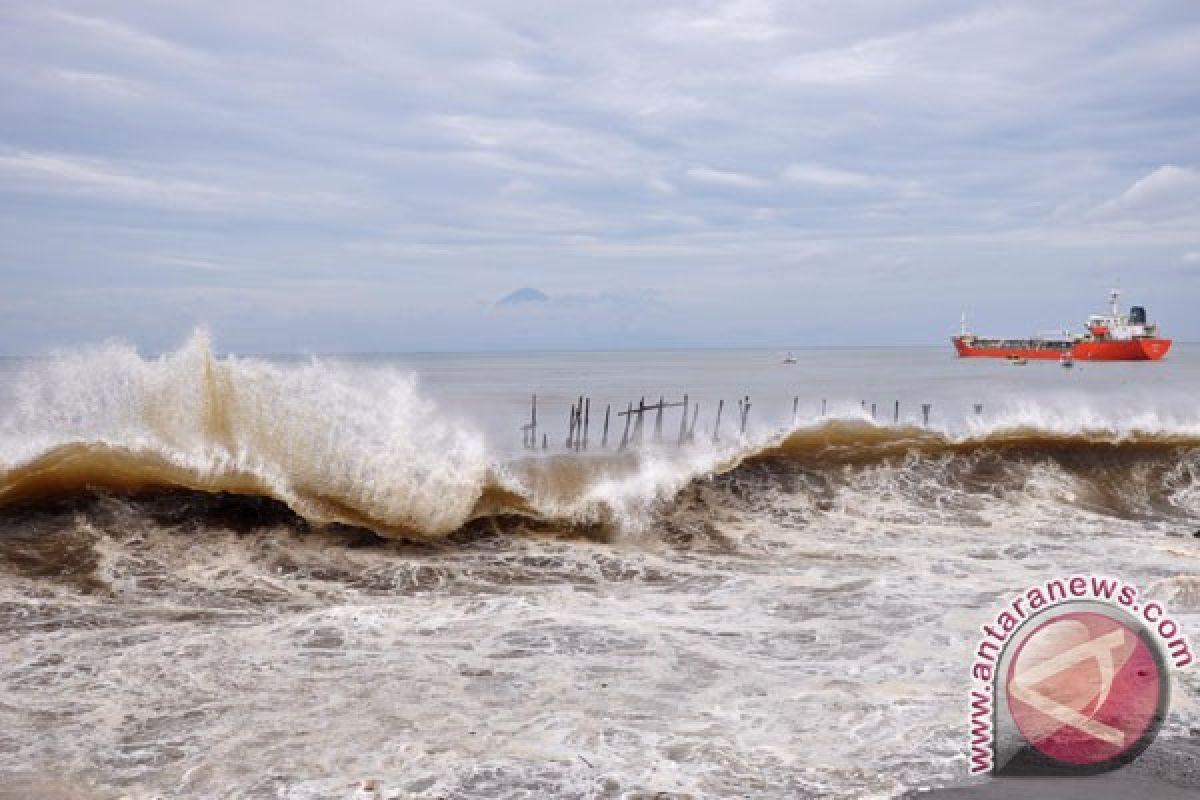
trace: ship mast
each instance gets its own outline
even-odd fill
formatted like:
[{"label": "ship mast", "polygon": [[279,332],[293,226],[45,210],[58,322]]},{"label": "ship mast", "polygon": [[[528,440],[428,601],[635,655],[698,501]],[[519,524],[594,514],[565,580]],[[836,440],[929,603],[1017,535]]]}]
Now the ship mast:
[{"label": "ship mast", "polygon": [[1119,312],[1118,299],[1120,294],[1120,290],[1114,287],[1110,292],[1110,296],[1111,312],[1113,317],[1119,317]]}]

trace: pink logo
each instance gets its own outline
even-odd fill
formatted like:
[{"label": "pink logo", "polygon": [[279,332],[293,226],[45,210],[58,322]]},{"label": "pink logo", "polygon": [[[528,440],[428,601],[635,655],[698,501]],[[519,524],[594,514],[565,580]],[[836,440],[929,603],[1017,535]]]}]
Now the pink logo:
[{"label": "pink logo", "polygon": [[1043,754],[1066,765],[1097,765],[1121,760],[1153,734],[1161,713],[1166,679],[1152,649],[1140,633],[1113,616],[1093,611],[1078,611],[1057,616],[1041,624],[1021,643],[1007,670],[1005,687],[1013,722],[1028,744]]}]

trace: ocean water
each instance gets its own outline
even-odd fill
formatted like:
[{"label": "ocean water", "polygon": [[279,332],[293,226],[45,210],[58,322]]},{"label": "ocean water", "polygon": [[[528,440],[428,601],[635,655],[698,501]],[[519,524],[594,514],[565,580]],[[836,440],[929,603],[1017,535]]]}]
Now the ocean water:
[{"label": "ocean water", "polygon": [[[1200,621],[1200,347],[1177,345],[1165,362],[1011,366],[996,360],[960,360],[946,347],[798,350],[791,365],[776,351],[313,356],[217,356],[203,333],[171,353],[151,358],[114,343],[0,364],[0,780],[13,796],[84,797],[638,797],[663,792],[700,797],[882,797],[966,780],[969,671],[980,628],[1008,597],[1047,579],[1081,572],[1117,575],[1163,601],[1195,643]],[[645,417],[641,444],[618,451],[625,420],[614,416],[603,448],[602,419],[642,400],[680,402],[686,393],[693,410],[680,445],[680,408]],[[1162,740],[1191,736],[1200,723],[1200,677],[1179,672]],[[588,447],[566,448],[570,405],[590,397]],[[521,446],[532,394],[538,394],[538,448]],[[751,399],[744,432],[737,400]]]}]

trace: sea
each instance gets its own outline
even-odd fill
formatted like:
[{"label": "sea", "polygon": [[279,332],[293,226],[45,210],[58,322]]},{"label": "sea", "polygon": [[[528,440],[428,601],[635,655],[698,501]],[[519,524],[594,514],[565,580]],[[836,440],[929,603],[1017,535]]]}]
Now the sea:
[{"label": "sea", "polygon": [[[171,352],[153,355],[113,342],[0,363],[0,797],[187,798],[895,797],[925,788],[968,784],[968,691],[981,630],[1012,595],[1050,579],[1084,573],[1116,576],[1157,599],[1200,645],[1200,345],[1178,344],[1161,363],[1010,363],[954,357],[951,346],[844,348],[782,350],[533,353],[243,355],[222,353],[202,330]],[[1175,672],[1170,712],[1152,749],[1200,737],[1200,669]]]}]

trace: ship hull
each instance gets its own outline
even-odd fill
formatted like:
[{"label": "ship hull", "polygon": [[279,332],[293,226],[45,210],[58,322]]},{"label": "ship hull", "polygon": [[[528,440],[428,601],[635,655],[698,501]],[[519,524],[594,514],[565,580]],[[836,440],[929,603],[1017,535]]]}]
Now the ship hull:
[{"label": "ship hull", "polygon": [[960,357],[983,357],[1000,358],[1017,357],[1026,359],[1057,360],[1067,353],[1076,360],[1087,361],[1127,361],[1158,360],[1164,357],[1170,348],[1173,340],[1157,338],[1066,343],[1048,342],[1029,342],[1017,344],[980,342],[966,337],[953,337],[952,341]]}]

